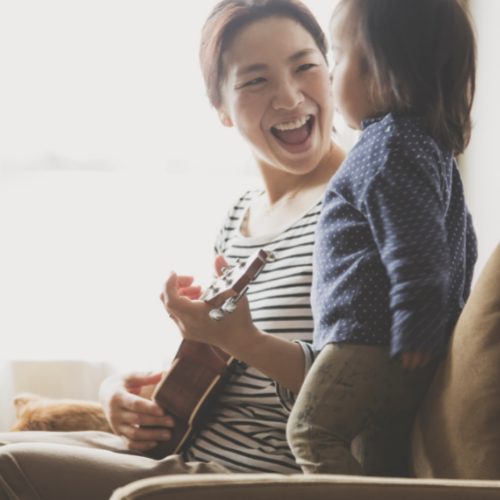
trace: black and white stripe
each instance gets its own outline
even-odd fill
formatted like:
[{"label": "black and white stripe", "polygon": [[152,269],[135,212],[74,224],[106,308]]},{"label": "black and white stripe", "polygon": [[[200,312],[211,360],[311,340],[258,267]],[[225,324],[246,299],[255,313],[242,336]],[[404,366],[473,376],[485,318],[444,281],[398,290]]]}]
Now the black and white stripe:
[{"label": "black and white stripe", "polygon": [[[312,256],[316,224],[319,217],[322,201],[318,202],[305,214],[293,222],[288,228],[266,237],[247,238],[242,236],[239,229],[248,207],[259,191],[251,191],[240,198],[230,212],[217,238],[215,252],[224,254],[230,265],[234,265],[237,258],[246,259],[259,248],[274,252],[277,260],[267,264],[264,270],[249,287],[248,296],[254,322],[262,330],[287,339],[300,341],[306,355],[306,372],[312,363],[313,353],[308,343],[312,341],[313,323],[310,301],[312,278]],[[198,432],[184,454],[186,461],[215,461],[233,470],[241,472],[257,472],[296,473],[300,471],[286,441],[286,421],[295,396],[252,367],[239,363],[203,426]]]}]

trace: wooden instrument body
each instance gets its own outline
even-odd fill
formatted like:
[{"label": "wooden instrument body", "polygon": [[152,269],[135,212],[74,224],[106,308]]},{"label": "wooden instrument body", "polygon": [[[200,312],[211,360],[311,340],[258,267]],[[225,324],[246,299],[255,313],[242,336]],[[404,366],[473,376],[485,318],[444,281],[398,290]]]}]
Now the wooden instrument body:
[{"label": "wooden instrument body", "polygon": [[[158,446],[147,452],[152,458],[161,459],[169,455],[179,453],[198,423],[204,418],[211,402],[221,390],[230,375],[230,368],[237,361],[218,347],[190,340],[183,340],[172,365],[155,389],[152,399],[174,417],[175,423],[170,441],[159,441]],[[273,260],[275,256],[260,249],[244,263],[239,263],[237,267],[227,271],[205,291],[200,299],[217,308],[221,315],[230,314],[232,305],[234,310],[236,302],[244,295],[250,282],[257,277],[267,261]]]},{"label": "wooden instrument body", "polygon": [[205,415],[211,402],[225,383],[229,375],[229,369],[234,359],[217,347],[189,340],[184,340],[170,369],[157,386],[151,398],[175,418],[175,427],[171,429],[172,435],[171,439],[167,441],[159,441],[159,445],[147,453],[154,458],[160,459],[172,454],[178,453],[190,435],[193,429]]}]

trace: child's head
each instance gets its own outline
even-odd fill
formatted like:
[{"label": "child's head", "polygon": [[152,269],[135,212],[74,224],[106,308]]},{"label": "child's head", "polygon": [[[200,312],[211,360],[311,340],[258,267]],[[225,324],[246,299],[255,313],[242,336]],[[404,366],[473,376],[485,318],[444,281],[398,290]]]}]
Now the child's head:
[{"label": "child's head", "polygon": [[359,129],[361,120],[392,112],[402,114],[418,114],[426,118],[429,133],[441,147],[448,148],[457,153],[463,152],[469,141],[471,129],[470,114],[475,88],[476,49],[474,32],[469,14],[460,0],[341,0],[332,17],[331,32],[336,64],[333,87],[337,107],[346,118],[349,125]]}]

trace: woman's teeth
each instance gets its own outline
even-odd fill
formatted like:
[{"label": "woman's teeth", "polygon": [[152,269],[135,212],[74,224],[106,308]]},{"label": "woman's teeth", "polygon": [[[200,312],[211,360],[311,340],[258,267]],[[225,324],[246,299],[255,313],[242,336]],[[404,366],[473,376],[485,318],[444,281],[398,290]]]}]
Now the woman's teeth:
[{"label": "woman's teeth", "polygon": [[307,122],[311,117],[311,115],[308,115],[301,118],[300,118],[293,122],[286,122],[278,124],[273,127],[274,128],[278,130],[291,130],[299,128],[305,125]]}]

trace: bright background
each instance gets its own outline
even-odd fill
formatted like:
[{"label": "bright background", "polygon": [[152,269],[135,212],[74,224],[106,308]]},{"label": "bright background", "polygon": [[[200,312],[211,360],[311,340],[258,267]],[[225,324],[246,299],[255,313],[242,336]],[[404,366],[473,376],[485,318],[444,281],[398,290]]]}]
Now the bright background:
[{"label": "bright background", "polygon": [[[259,184],[248,148],[235,131],[222,127],[206,96],[198,61],[199,32],[216,0],[192,0],[183,3],[164,0],[43,0],[0,0],[0,168],[2,184],[0,188],[0,329],[4,343],[1,355],[10,359],[61,359],[110,360],[125,366],[154,366],[172,358],[179,340],[157,297],[170,270],[195,274],[204,285],[211,278],[213,240],[228,207],[246,189]],[[334,2],[313,0],[308,3],[326,27]]]},{"label": "bright background", "polygon": [[[175,2],[171,0],[0,0],[0,58],[1,80],[0,107],[1,167],[8,170],[61,169],[107,170],[146,173],[225,172],[238,173],[248,169],[248,153],[237,134],[220,126],[206,98],[198,61],[199,33],[216,0],[192,0]],[[326,29],[335,0],[308,0],[308,4]]]},{"label": "bright background", "polygon": [[[221,126],[207,99],[198,65],[199,32],[215,1],[211,0],[0,0],[0,359],[0,405],[9,405],[11,394],[26,389],[48,395],[94,398],[99,380],[113,370],[157,368],[168,365],[180,340],[157,297],[170,270],[194,274],[204,286],[211,279],[213,239],[228,207],[245,189],[260,185],[247,147],[234,131]],[[479,271],[500,238],[500,167],[497,155],[500,75],[497,54],[500,38],[496,23],[500,16],[499,0],[471,0],[479,37],[478,93],[474,113],[476,127],[471,145],[462,163],[469,205],[474,216],[480,244]],[[336,0],[305,0],[326,29]],[[340,118],[335,119],[342,144],[348,149],[353,139]],[[0,414],[0,431],[13,416]],[[91,389],[83,387],[82,380],[94,380]]]}]

